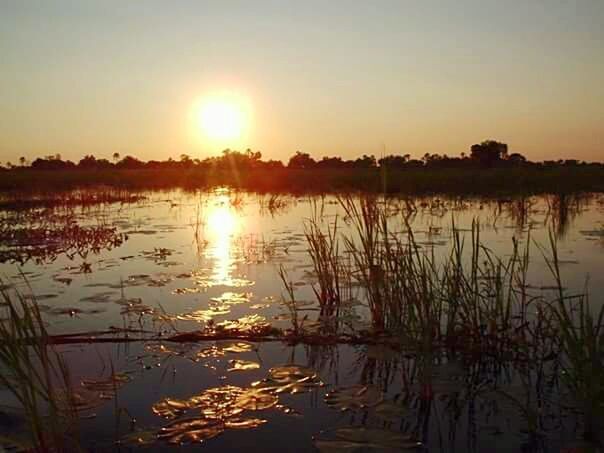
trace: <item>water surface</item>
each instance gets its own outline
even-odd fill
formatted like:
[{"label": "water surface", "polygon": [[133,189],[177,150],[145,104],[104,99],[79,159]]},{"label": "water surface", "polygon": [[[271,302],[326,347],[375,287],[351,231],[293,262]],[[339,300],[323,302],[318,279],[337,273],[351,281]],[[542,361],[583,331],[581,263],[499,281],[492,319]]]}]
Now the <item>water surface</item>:
[{"label": "water surface", "polygon": [[[97,229],[91,237],[84,235],[66,245],[57,237],[55,247],[39,243],[2,244],[4,261],[0,266],[3,285],[36,298],[52,333],[73,333],[125,328],[164,333],[200,330],[207,325],[239,320],[288,328],[291,323],[288,308],[282,303],[284,290],[278,271],[283,267],[294,286],[302,311],[310,321],[319,314],[312,285],[316,282],[305,236],[305,225],[310,218],[354,236],[342,206],[334,195],[316,198],[238,193],[222,189],[207,193],[152,192],[139,202],[35,212],[27,216],[11,211],[3,212],[5,229],[41,225],[55,231],[68,225]],[[559,413],[539,429],[543,436],[537,441],[527,436],[521,409],[504,398],[474,391],[487,378],[484,370],[461,370],[453,363],[443,363],[430,370],[418,370],[416,359],[378,346],[292,346],[281,343],[252,343],[243,341],[191,344],[138,343],[123,345],[74,345],[62,347],[75,376],[81,379],[103,380],[110,376],[109,365],[127,376],[116,395],[91,405],[82,428],[98,451],[112,451],[116,441],[134,429],[142,440],[171,421],[152,408],[166,398],[185,401],[211,389],[238,386],[244,392],[270,375],[272,367],[294,364],[312,371],[316,385],[275,394],[278,402],[266,409],[245,412],[263,422],[247,429],[221,427],[197,448],[212,451],[313,451],[313,437],[325,451],[372,451],[367,442],[358,450],[353,441],[372,433],[353,431],[346,439],[332,434],[337,427],[361,426],[411,434],[430,451],[520,451],[555,451],[577,437],[577,424]],[[469,243],[473,223],[479,225],[481,241],[498,257],[510,256],[512,240],[534,241],[529,280],[534,291],[551,292],[552,277],[537,244],[547,247],[551,237],[556,238],[565,287],[578,293],[588,288],[593,306],[601,305],[604,292],[604,197],[597,195],[565,197],[551,196],[495,200],[426,198],[377,200],[392,210],[392,231],[410,226],[420,247],[440,257],[449,254],[454,227]],[[363,385],[353,390],[352,407],[333,407],[323,399],[329,390]],[[421,373],[433,377],[434,398],[427,404],[418,380]],[[497,377],[515,393],[519,382],[511,375]],[[356,313],[361,321],[368,316],[360,294]],[[161,440],[144,447],[163,452],[169,443]],[[128,414],[115,423],[117,407],[127,408]],[[546,390],[529,382],[530,394],[539,395]],[[379,451],[400,451],[396,444],[387,444]],[[200,407],[193,407],[179,415],[199,414]],[[408,396],[410,386],[417,386],[414,399]],[[363,395],[380,395],[363,402]],[[550,393],[544,400],[561,398]],[[121,447],[134,448],[127,440]],[[45,253],[31,253],[45,247]]]}]

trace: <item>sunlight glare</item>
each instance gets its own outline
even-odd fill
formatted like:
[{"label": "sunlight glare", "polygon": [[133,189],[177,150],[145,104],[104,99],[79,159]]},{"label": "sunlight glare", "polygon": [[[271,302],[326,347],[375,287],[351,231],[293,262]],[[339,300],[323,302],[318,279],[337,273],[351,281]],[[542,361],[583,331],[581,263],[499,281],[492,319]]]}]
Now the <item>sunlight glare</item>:
[{"label": "sunlight glare", "polygon": [[232,210],[228,195],[224,195],[219,197],[209,214],[207,222],[211,239],[211,256],[215,262],[213,268],[213,274],[212,278],[216,284],[228,284],[231,278],[231,274],[234,264],[234,259],[232,249],[232,241],[239,228],[239,219],[236,213]]},{"label": "sunlight glare", "polygon": [[205,138],[214,142],[225,142],[234,141],[240,138],[248,127],[249,121],[249,104],[245,98],[235,94],[230,93],[228,94],[216,94],[208,96],[200,100],[196,109],[196,119],[197,127]]}]

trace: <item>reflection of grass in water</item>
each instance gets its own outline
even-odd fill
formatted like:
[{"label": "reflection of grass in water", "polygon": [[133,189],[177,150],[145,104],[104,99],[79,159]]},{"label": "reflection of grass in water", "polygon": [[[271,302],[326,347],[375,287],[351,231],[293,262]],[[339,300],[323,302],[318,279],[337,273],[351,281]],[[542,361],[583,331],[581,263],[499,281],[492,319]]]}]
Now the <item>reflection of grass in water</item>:
[{"label": "reflection of grass in water", "polygon": [[[581,406],[585,418],[587,434],[593,436],[598,428],[594,425],[604,410],[604,334],[604,307],[597,316],[591,314],[588,297],[567,295],[562,286],[555,233],[551,234],[550,255],[546,261],[552,272],[556,297],[548,298],[548,292],[531,293],[528,282],[530,234],[524,246],[514,239],[511,256],[506,259],[499,258],[481,242],[479,225],[474,222],[468,248],[462,235],[453,224],[453,240],[450,252],[438,259],[433,248],[424,248],[418,244],[408,224],[402,233],[391,231],[392,223],[384,206],[375,197],[366,197],[357,202],[351,198],[339,199],[354,230],[352,234],[343,236],[347,254],[353,258],[353,265],[344,268],[348,278],[356,281],[362,290],[370,315],[373,330],[364,334],[378,340],[380,335],[397,336],[402,345],[410,347],[428,361],[442,353],[459,355],[472,362],[479,362],[486,357],[495,357],[499,362],[542,363],[552,360],[563,368],[565,384]],[[323,294],[336,287],[341,274],[332,271],[340,262],[336,242],[341,238],[332,231],[325,233],[316,228],[307,231],[310,253],[320,286],[328,290],[316,292],[319,305],[325,306]],[[503,394],[517,405],[528,420],[531,431],[537,430],[535,413],[528,403]],[[335,316],[343,302],[341,298],[331,297],[336,305],[329,311]],[[297,316],[293,316],[295,330],[299,329]],[[433,390],[429,385],[423,390],[429,396]],[[317,253],[317,244],[323,243],[320,249],[329,253]],[[293,288],[285,286],[293,301]]]},{"label": "reflection of grass in water", "polygon": [[29,301],[19,294],[13,297],[5,291],[0,291],[1,296],[7,317],[5,321],[0,323],[0,363],[3,369],[0,375],[0,382],[18,401],[22,407],[29,422],[36,446],[41,451],[75,449],[77,444],[73,437],[64,435],[77,426],[73,399],[71,395],[69,374],[63,359],[49,344],[49,338],[44,326],[40,311],[35,300]]},{"label": "reflection of grass in water", "polygon": [[562,377],[582,408],[585,419],[585,434],[587,438],[593,439],[600,434],[602,427],[600,420],[604,414],[604,304],[595,317],[592,311],[587,294],[583,295],[566,295],[562,285],[556,239],[554,235],[550,233],[551,256],[546,259],[548,265],[555,278],[557,286],[557,297],[554,308],[558,324],[558,330],[561,340],[563,354],[561,362],[564,372]]},{"label": "reflection of grass in water", "polygon": [[[481,242],[479,224],[472,225],[470,249],[466,251],[465,240],[453,224],[453,240],[450,252],[441,259],[436,256],[433,247],[423,247],[415,239],[414,234],[402,215],[403,233],[395,231],[386,208],[378,199],[370,197],[357,200],[341,197],[340,202],[346,213],[345,219],[352,227],[352,233],[340,235],[335,227],[324,234],[315,221],[307,230],[309,251],[319,283],[315,293],[322,308],[328,307],[324,314],[334,316],[347,301],[341,295],[341,281],[354,282],[361,290],[368,307],[374,332],[383,331],[400,334],[409,342],[416,345],[435,346],[448,342],[465,342],[464,346],[491,347],[497,349],[530,318],[528,309],[544,304],[542,298],[529,295],[526,289],[529,256],[528,241],[524,251],[520,251],[518,242],[513,241],[511,258],[503,260],[496,256]],[[338,242],[342,237],[346,246],[345,255],[352,258],[344,265],[343,254],[339,253]]]}]

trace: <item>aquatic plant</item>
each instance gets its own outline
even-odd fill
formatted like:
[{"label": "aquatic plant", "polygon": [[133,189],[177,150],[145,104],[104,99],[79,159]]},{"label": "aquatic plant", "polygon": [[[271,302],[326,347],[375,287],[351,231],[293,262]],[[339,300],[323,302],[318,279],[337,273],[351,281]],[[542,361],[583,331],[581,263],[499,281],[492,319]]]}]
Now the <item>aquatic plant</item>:
[{"label": "aquatic plant", "polygon": [[552,309],[557,318],[557,332],[560,337],[562,350],[561,361],[564,382],[568,387],[584,415],[585,427],[585,435],[587,439],[602,441],[601,433],[603,425],[600,421],[604,413],[604,306],[601,306],[597,314],[593,314],[587,290],[584,294],[566,294],[562,282],[557,246],[557,240],[554,234],[550,233],[550,249],[549,257],[546,251],[542,249],[547,264],[556,281],[557,298],[552,302]]},{"label": "aquatic plant", "polygon": [[38,305],[34,299],[27,299],[19,293],[12,295],[1,289],[0,294],[7,317],[0,324],[0,382],[15,398],[21,406],[29,423],[34,440],[36,451],[73,451],[78,449],[76,403],[73,398],[69,371],[61,355],[51,346]]}]

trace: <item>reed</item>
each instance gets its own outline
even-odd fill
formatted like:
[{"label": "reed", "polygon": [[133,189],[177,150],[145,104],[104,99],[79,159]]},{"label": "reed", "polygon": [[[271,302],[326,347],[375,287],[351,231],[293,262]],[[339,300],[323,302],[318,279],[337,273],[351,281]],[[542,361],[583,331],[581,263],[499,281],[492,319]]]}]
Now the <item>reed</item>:
[{"label": "reed", "polygon": [[336,316],[343,300],[341,276],[344,274],[340,259],[338,235],[338,220],[336,216],[333,225],[327,225],[326,233],[321,228],[321,220],[322,214],[318,212],[315,203],[312,218],[305,222],[304,231],[307,242],[309,254],[313,265],[313,269],[317,279],[317,284],[312,286],[315,295],[320,306],[321,316]]},{"label": "reed", "polygon": [[72,397],[69,371],[61,355],[49,345],[49,337],[44,325],[40,311],[35,299],[30,301],[17,292],[13,295],[1,289],[0,296],[7,316],[4,322],[0,322],[0,364],[2,368],[0,375],[0,383],[10,392],[23,408],[31,429],[36,451],[78,451],[78,444],[75,437],[77,431],[77,417],[74,402]]},{"label": "reed", "polygon": [[[452,224],[452,246],[448,254],[437,256],[434,247],[418,243],[409,223],[405,204],[399,209],[391,209],[385,201],[373,196],[359,198],[340,197],[339,201],[345,212],[345,220],[351,229],[345,233],[338,230],[337,220],[324,232],[316,219],[310,220],[305,230],[310,254],[318,281],[315,293],[322,311],[336,316],[345,299],[342,295],[342,280],[355,284],[359,287],[368,310],[373,331],[399,335],[406,343],[421,345],[424,350],[444,346],[478,354],[487,351],[492,354],[509,353],[530,353],[523,345],[529,340],[552,330],[553,314],[540,294],[530,294],[526,288],[530,250],[530,234],[523,247],[516,239],[512,243],[511,257],[500,259],[480,241],[480,224],[473,222],[469,240]],[[350,257],[350,264],[343,267],[344,256]],[[339,247],[344,242],[344,253]]]},{"label": "reed", "polygon": [[[418,242],[409,224],[405,206],[392,210],[386,201],[372,195],[359,198],[339,197],[349,231],[338,231],[336,222],[323,233],[317,221],[313,220],[306,231],[310,254],[319,283],[315,292],[320,306],[337,315],[344,298],[339,296],[337,275],[343,274],[359,286],[371,320],[372,334],[399,337],[402,345],[411,346],[427,364],[444,354],[450,358],[462,356],[467,363],[487,363],[489,359],[499,368],[505,363],[514,363],[527,389],[532,376],[561,375],[565,388],[575,400],[584,417],[586,437],[595,441],[602,430],[601,418],[604,413],[604,307],[593,313],[587,293],[570,294],[564,289],[560,268],[556,229],[551,229],[549,250],[537,244],[552,275],[553,283],[550,289],[534,291],[529,285],[529,266],[532,242],[529,231],[523,243],[513,238],[510,256],[504,259],[495,255],[481,240],[479,223],[473,222],[470,234],[465,235],[452,223],[451,250],[436,257],[435,248]],[[526,417],[532,434],[538,431],[535,401],[528,392],[526,402],[500,391],[500,395],[516,404]],[[351,265],[339,268],[343,254],[351,257]],[[343,242],[346,246],[342,254],[339,244]]]},{"label": "reed", "polygon": [[295,337],[297,337],[303,333],[303,325],[306,318],[300,319],[298,310],[297,308],[293,282],[289,278],[286,269],[281,265],[279,269],[279,275],[287,293],[287,297],[282,297],[282,301],[288,310],[289,311],[292,327],[292,332]]},{"label": "reed", "polygon": [[550,250],[549,254],[541,247],[542,252],[548,266],[556,282],[557,296],[552,303],[552,308],[557,320],[557,325],[563,353],[561,357],[562,375],[565,383],[582,409],[585,421],[585,437],[595,441],[603,426],[600,421],[604,413],[604,305],[594,315],[587,290],[582,294],[567,294],[562,284],[556,236],[550,232]]}]

